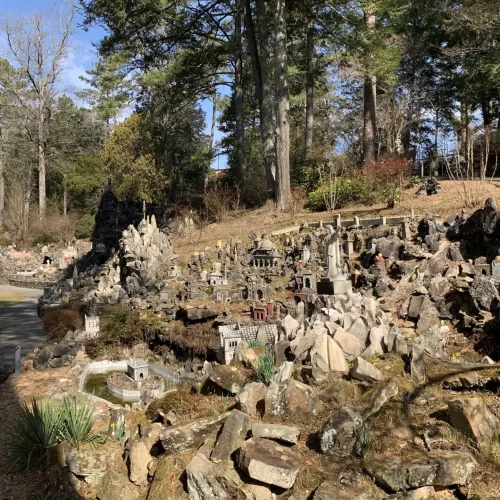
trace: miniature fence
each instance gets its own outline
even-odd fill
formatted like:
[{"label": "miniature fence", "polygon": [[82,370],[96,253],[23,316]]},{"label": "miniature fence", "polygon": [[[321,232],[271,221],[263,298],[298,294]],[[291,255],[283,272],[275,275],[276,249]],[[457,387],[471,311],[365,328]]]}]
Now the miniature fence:
[{"label": "miniature fence", "polygon": [[331,225],[334,227],[368,227],[384,225],[399,225],[409,220],[418,217],[412,208],[410,215],[384,216],[380,217],[364,218],[355,217],[351,219],[342,220],[340,213],[336,215],[334,221],[328,222],[318,221],[320,222],[305,222],[301,225],[293,226],[272,232],[271,236],[277,236],[294,232],[298,232],[302,229],[323,227],[327,225]]}]

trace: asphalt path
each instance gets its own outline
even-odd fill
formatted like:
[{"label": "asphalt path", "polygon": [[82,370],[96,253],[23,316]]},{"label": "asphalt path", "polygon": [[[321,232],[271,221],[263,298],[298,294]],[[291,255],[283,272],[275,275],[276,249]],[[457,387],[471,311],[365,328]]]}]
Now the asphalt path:
[{"label": "asphalt path", "polygon": [[37,301],[44,291],[31,289],[15,287],[6,285],[0,285],[0,292],[8,292],[19,293],[23,295],[24,299],[12,305],[0,308],[0,353],[4,352],[4,361],[7,368],[12,368],[14,365],[14,351],[17,345],[21,345],[22,356],[32,350],[44,341],[46,337],[42,324],[37,314]]}]

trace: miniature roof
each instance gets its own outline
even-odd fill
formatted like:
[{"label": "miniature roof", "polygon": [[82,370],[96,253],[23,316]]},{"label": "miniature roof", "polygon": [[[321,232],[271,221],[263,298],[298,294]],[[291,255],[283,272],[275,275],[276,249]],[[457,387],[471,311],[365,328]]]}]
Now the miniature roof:
[{"label": "miniature roof", "polygon": [[148,367],[148,361],[144,360],[128,360],[127,363],[127,365],[134,369],[139,368],[144,368]]},{"label": "miniature roof", "polygon": [[260,327],[264,327],[268,341],[273,342],[277,337],[278,332],[276,324],[254,325],[242,325],[235,324],[231,325],[227,325],[219,326],[218,328],[221,335],[221,345],[223,345],[223,340],[227,338],[240,338],[245,341],[255,340],[257,336]]}]

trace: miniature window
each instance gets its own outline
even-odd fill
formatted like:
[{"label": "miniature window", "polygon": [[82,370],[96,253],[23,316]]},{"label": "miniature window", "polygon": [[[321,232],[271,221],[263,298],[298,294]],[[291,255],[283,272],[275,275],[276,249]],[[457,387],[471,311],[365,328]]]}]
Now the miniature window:
[{"label": "miniature window", "polygon": [[237,347],[238,342],[236,341],[231,341],[230,340],[229,345],[230,348]]}]

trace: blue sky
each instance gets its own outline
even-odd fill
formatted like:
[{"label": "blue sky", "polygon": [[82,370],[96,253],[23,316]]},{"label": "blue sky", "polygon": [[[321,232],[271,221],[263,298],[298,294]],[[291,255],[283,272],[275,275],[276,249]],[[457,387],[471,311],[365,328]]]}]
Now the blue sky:
[{"label": "blue sky", "polygon": [[[98,27],[94,27],[85,32],[81,27],[82,16],[77,12],[75,27],[75,33],[72,40],[72,46],[67,64],[67,68],[64,75],[64,87],[73,92],[84,88],[85,84],[78,77],[84,75],[86,70],[91,68],[93,64],[97,59],[97,54],[93,43],[97,43],[105,34],[104,30]],[[60,5],[60,2],[54,2],[50,0],[0,0],[0,14],[29,16],[33,12],[45,11],[55,8]],[[212,166],[214,168],[226,168],[226,157],[221,157],[219,161],[215,160]],[[201,105],[206,114],[209,119],[211,118],[211,106],[209,102],[202,102]],[[216,141],[221,138],[221,134],[217,129],[216,134]],[[209,125],[207,122],[207,134],[209,130]]]}]

